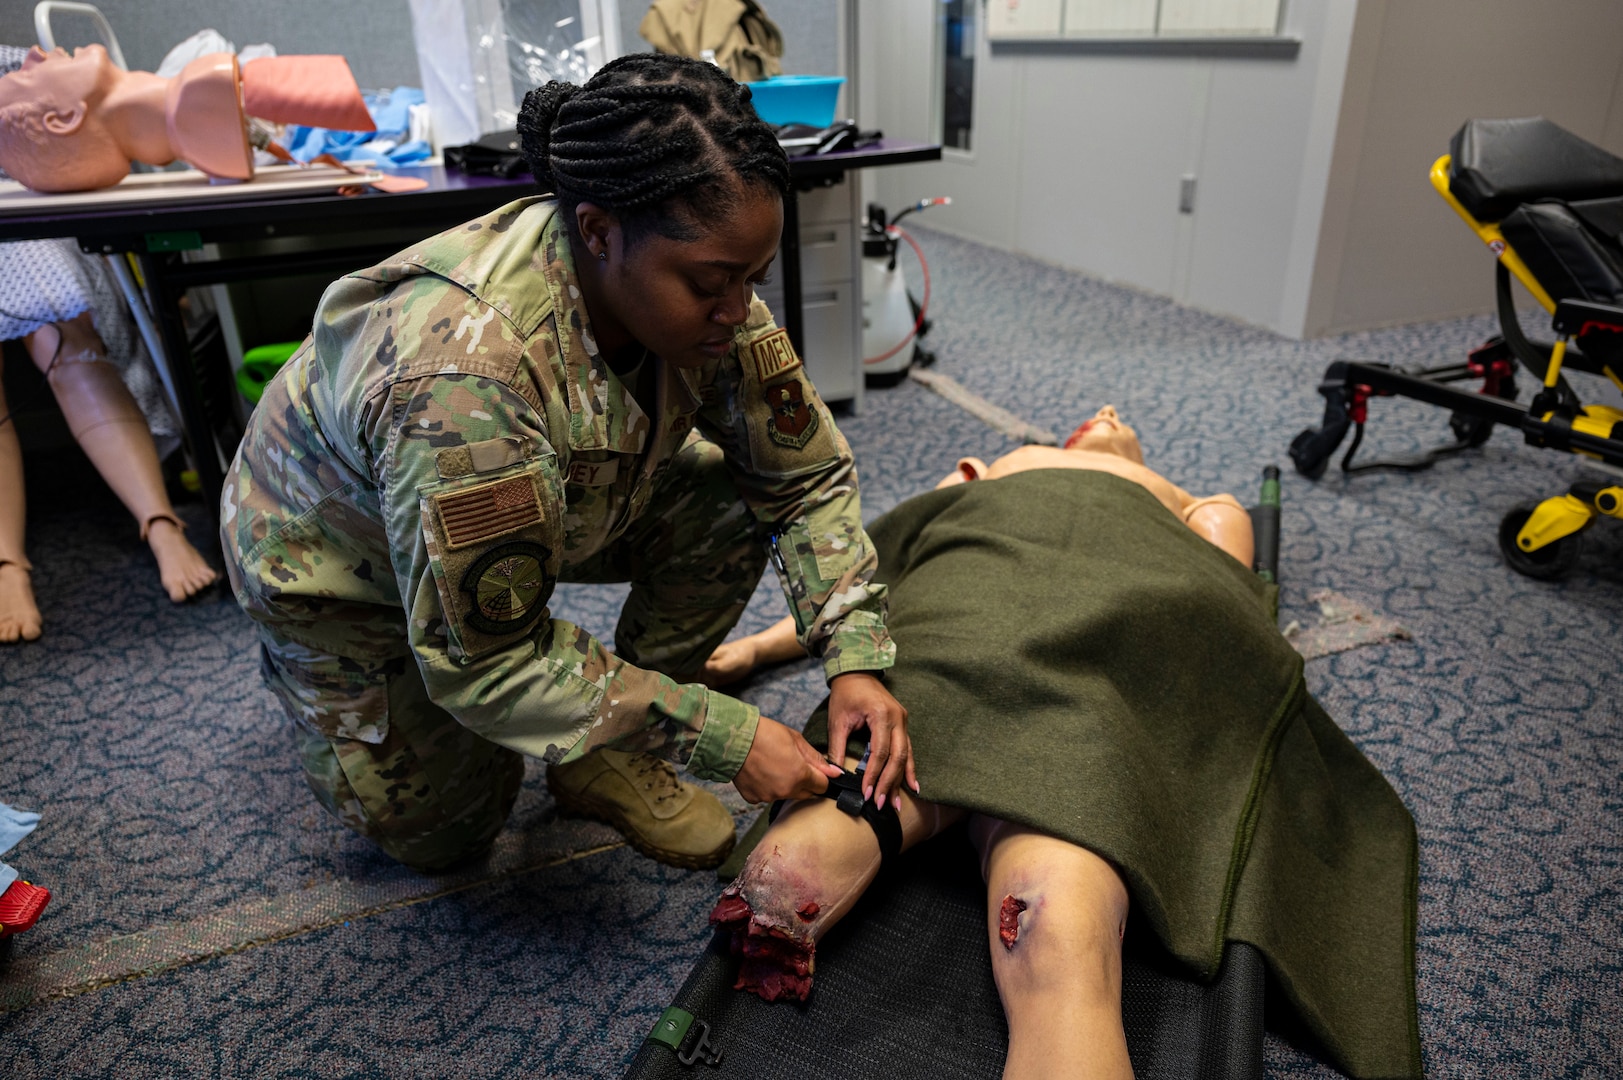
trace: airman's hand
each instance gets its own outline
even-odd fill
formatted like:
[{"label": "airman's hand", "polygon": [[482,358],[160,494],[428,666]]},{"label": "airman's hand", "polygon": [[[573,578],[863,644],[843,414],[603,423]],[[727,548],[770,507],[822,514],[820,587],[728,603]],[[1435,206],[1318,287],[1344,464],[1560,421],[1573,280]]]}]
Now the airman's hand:
[{"label": "airman's hand", "polygon": [[917,793],[918,787],[906,725],[908,711],[890,693],[875,675],[865,672],[848,672],[835,677],[830,683],[829,721],[829,758],[836,762],[844,762],[848,738],[855,730],[864,728],[868,731],[869,759],[865,774],[864,797],[873,799],[881,810],[888,799],[895,799],[897,785],[905,779],[908,787]]},{"label": "airman's hand", "polygon": [[830,778],[841,774],[842,770],[831,764],[796,731],[764,716],[760,720],[749,754],[733,781],[741,796],[753,803],[813,797],[826,790]]}]

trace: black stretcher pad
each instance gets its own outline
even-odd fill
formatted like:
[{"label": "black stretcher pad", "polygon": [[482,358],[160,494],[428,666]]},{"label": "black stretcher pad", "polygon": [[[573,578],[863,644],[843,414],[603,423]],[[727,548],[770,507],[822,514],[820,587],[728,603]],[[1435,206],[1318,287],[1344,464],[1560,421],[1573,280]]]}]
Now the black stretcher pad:
[{"label": "black stretcher pad", "polygon": [[1498,222],[1522,203],[1536,199],[1584,200],[1623,195],[1623,160],[1541,117],[1507,119],[1476,119],[1466,122],[1451,140],[1450,191],[1473,217],[1484,222]]},{"label": "black stretcher pad", "polygon": [[[819,945],[813,991],[807,1004],[769,1003],[732,988],[739,967],[722,935],[714,939],[672,1002],[710,1026],[710,1042],[724,1053],[717,1067],[680,1065],[676,1053],[659,1043],[645,1042],[628,1071],[628,1080],[703,1078],[751,1080],[847,1080],[881,1075],[902,1080],[994,1080],[1002,1074],[1008,1032],[990,967],[985,886],[961,825],[903,855],[886,868],[855,908]],[[1218,979],[1206,986],[1186,977],[1129,928],[1122,1011],[1137,1080],[1235,1080],[1260,1076],[1265,977],[1262,956],[1248,945],[1231,943]]]},{"label": "black stretcher pad", "polygon": [[1548,293],[1554,298],[1609,303],[1623,299],[1623,247],[1595,226],[1595,222],[1623,213],[1623,199],[1584,201],[1570,205],[1554,200],[1527,203],[1510,212],[1500,224],[1503,235]]}]

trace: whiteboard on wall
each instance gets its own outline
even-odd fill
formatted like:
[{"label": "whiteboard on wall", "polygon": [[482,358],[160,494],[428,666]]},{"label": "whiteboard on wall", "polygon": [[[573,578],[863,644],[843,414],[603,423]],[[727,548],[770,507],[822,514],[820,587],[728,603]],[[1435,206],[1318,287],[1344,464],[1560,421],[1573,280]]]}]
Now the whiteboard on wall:
[{"label": "whiteboard on wall", "polygon": [[987,0],[987,35],[994,40],[1066,38],[1125,38],[1270,37],[1277,34],[1281,0]]}]

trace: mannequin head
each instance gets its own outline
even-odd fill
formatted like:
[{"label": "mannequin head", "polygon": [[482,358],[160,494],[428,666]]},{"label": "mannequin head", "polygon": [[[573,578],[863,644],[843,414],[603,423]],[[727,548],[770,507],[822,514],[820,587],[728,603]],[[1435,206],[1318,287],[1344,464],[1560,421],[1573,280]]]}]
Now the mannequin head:
[{"label": "mannequin head", "polygon": [[1142,450],[1135,430],[1121,420],[1113,405],[1104,405],[1093,417],[1079,425],[1067,439],[1064,445],[1065,450],[1080,450],[1114,454],[1138,464],[1143,465]]},{"label": "mannequin head", "polygon": [[[1121,420],[1113,405],[1105,405],[1091,418],[1079,425],[1066,440],[1063,451],[1110,454],[1139,465],[1144,464],[1141,448],[1135,430]],[[990,473],[991,467],[981,459],[973,457],[960,458],[954,469],[936,484],[937,489],[984,478]],[[1052,448],[1042,448],[1044,453],[1053,454]],[[1032,453],[1038,448],[1022,448]],[[1017,451],[1006,457],[1014,457]]]},{"label": "mannequin head", "polygon": [[0,166],[30,189],[41,191],[85,190],[115,184],[129,172],[129,160],[104,115],[103,105],[122,74],[99,45],[91,45],[76,50],[72,57],[59,48],[48,54],[35,46],[20,70],[0,79]]}]

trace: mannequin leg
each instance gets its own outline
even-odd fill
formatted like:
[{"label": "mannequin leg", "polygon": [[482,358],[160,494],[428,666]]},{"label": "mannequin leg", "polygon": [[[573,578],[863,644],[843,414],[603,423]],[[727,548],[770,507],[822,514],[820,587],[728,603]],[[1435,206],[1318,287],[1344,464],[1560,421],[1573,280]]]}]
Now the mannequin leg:
[{"label": "mannequin leg", "polygon": [[[744,954],[738,986],[771,1001],[787,998],[803,1001],[810,992],[816,944],[824,934],[850,910],[879,872],[880,848],[872,828],[862,819],[845,813],[827,799],[811,799],[788,804],[752,853],[738,879],[724,890],[710,921],[732,930],[734,951]],[[926,802],[902,790],[897,797],[905,850],[933,836],[965,816],[963,811]]]},{"label": "mannequin leg", "polygon": [[[30,575],[31,566],[25,555],[25,520],[26,508],[21,451],[14,424],[8,419],[0,423],[0,645],[40,638],[42,627],[41,616],[32,591]],[[0,377],[0,417],[6,416],[10,410],[3,383]]]},{"label": "mannequin leg", "polygon": [[1002,820],[976,815],[970,821],[970,837],[981,853],[989,900],[988,935],[995,979],[1009,1025],[1010,1040],[1004,1080],[1105,1080],[1130,1080],[1132,1074],[1121,1014],[1121,942],[1129,907],[1126,887],[1109,863],[1080,846]]},{"label": "mannequin leg", "polygon": [[181,602],[213,583],[218,575],[188,541],[164,489],[160,464],[146,421],[115,368],[106,361],[104,348],[87,312],[52,328],[44,328],[30,338],[30,352],[42,372],[48,368],[48,380],[72,432],[96,469],[140,524],[142,538],[147,541],[158,561],[161,580],[172,601]]}]

